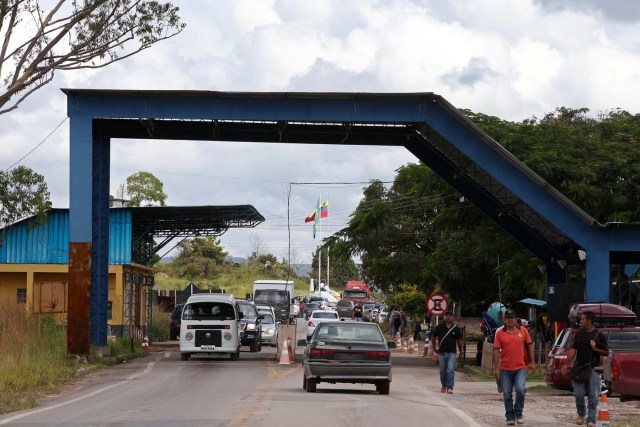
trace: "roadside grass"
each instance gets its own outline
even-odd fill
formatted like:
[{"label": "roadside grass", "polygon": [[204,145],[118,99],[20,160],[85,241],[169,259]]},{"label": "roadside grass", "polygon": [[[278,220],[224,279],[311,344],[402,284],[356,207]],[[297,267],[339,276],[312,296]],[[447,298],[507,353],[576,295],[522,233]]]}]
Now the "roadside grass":
[{"label": "roadside grass", "polygon": [[611,421],[611,426],[614,427],[640,427],[640,419],[635,419],[633,420],[627,420],[619,421],[615,420]]},{"label": "roadside grass", "polygon": [[76,375],[76,363],[66,355],[66,331],[50,316],[36,316],[28,314],[23,307],[4,302],[0,304],[0,414],[32,407],[36,404],[38,395],[54,391],[61,385],[72,381]]},{"label": "roadside grass", "polygon": [[108,355],[104,355],[96,348],[91,348],[87,362],[83,358],[69,357],[67,352],[66,331],[51,315],[34,315],[27,313],[24,307],[0,301],[0,414],[26,409],[34,407],[41,396],[59,392],[63,386],[75,380],[87,372],[127,360],[144,356],[139,342],[133,341],[133,352],[131,341],[127,338],[120,338],[108,343]]},{"label": "roadside grass", "polygon": [[[475,381],[494,381],[496,380],[495,376],[488,374],[484,373],[478,366],[472,365],[465,365],[462,371]],[[533,382],[544,381],[544,372],[537,371],[533,373],[527,373],[526,380]],[[529,390],[529,388],[526,389]]]},{"label": "roadside grass", "polygon": [[169,339],[169,333],[170,313],[160,312],[157,307],[154,307],[152,314],[152,319],[150,327],[150,332],[151,338],[154,342],[165,341]]}]

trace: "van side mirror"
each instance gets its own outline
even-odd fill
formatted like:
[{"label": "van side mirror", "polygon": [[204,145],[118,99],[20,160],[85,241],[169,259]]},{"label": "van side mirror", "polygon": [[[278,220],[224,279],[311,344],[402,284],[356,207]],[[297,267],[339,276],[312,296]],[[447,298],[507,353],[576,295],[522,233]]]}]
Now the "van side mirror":
[{"label": "van side mirror", "polygon": [[245,316],[242,315],[244,314],[240,312],[238,315],[239,319],[241,319]]},{"label": "van side mirror", "polygon": [[307,346],[308,342],[304,339],[299,339],[297,342],[297,346]]}]

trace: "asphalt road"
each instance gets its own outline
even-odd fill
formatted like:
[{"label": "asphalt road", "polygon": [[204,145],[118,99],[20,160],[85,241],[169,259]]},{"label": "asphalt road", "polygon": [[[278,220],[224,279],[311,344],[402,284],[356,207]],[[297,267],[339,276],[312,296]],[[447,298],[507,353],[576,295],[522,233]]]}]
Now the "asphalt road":
[{"label": "asphalt road", "polygon": [[[197,356],[188,361],[180,361],[177,345],[153,346],[149,356],[91,374],[61,394],[44,399],[35,409],[0,416],[0,425],[45,426],[252,426],[276,427],[401,425],[406,426],[469,426],[504,425],[504,412],[501,398],[492,382],[475,382],[458,372],[454,395],[439,394],[438,370],[431,361],[416,355],[394,353],[391,392],[388,396],[378,395],[373,385],[318,384],[317,393],[307,393],[302,388],[302,368],[300,364],[282,365],[278,363],[276,349],[264,347],[261,353],[242,352],[239,361],[234,362],[223,356]],[[527,425],[572,425],[573,410],[572,396],[528,395],[525,413]]]}]

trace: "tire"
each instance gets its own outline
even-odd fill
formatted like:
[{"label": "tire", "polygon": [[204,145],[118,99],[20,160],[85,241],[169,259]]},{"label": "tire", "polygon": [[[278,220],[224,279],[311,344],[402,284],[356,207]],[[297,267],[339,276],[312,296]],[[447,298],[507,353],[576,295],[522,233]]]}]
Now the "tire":
[{"label": "tire", "polygon": [[316,380],[312,378],[306,378],[305,376],[306,382],[306,391],[309,392],[316,392]]},{"label": "tire", "polygon": [[181,356],[181,360],[184,361],[188,361],[190,357],[190,353],[181,353],[180,356]]},{"label": "tire", "polygon": [[259,347],[258,349],[259,343],[255,339],[250,345],[250,351],[255,353],[259,351]]},{"label": "tire", "polygon": [[390,391],[390,382],[389,380],[385,380],[383,381],[379,381],[376,385],[376,390],[382,395],[388,395]]},{"label": "tire", "polygon": [[303,390],[306,390],[307,388],[307,380],[306,375],[303,374]]},{"label": "tire", "polygon": [[240,352],[239,348],[235,353],[230,353],[230,360],[235,361],[239,360]]}]

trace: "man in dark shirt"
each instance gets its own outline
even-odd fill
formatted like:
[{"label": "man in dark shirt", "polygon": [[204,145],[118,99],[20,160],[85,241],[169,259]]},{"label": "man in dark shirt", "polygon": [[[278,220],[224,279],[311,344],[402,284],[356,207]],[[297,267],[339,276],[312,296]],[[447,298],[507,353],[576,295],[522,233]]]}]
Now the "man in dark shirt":
[{"label": "man in dark shirt", "polygon": [[454,385],[454,374],[456,366],[456,344],[458,348],[460,357],[462,357],[463,347],[462,333],[458,327],[453,324],[453,312],[447,311],[444,316],[445,322],[437,326],[433,334],[433,341],[435,350],[438,354],[439,367],[440,369],[441,393],[445,393],[452,394]]},{"label": "man in dark shirt", "polygon": [[[592,368],[600,365],[600,357],[608,355],[608,348],[606,337],[594,327],[595,315],[592,311],[586,311],[580,317],[580,322],[581,328],[576,332],[571,350],[569,349],[567,358],[561,370],[564,375],[567,370],[567,366],[576,358],[575,365],[584,365],[589,364]],[[592,369],[586,382],[579,382],[572,380],[577,412],[576,424],[582,425],[586,415],[588,427],[596,427],[596,420],[598,399],[600,392],[600,374]],[[585,395],[587,398],[587,404],[585,408]]]}]

